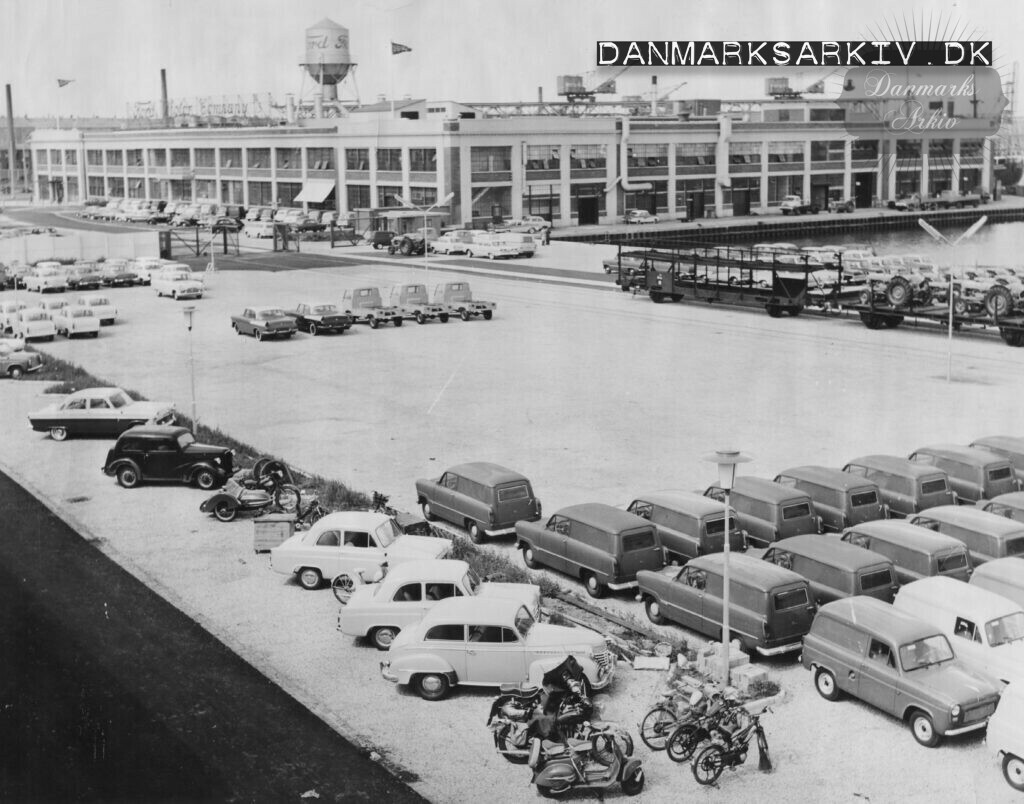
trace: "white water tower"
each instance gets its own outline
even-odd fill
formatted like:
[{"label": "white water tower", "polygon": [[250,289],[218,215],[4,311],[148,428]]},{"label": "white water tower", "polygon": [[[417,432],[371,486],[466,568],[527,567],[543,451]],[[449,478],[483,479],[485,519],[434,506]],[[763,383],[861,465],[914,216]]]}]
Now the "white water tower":
[{"label": "white water tower", "polygon": [[321,85],[322,100],[328,103],[338,101],[337,85],[343,81],[357,65],[352,61],[349,49],[349,30],[329,19],[325,18],[305,31],[305,60],[299,65],[305,67],[311,77]]}]

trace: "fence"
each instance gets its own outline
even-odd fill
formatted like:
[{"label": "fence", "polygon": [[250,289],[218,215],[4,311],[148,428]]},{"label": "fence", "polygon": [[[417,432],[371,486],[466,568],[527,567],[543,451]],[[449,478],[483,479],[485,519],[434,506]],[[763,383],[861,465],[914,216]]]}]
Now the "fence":
[{"label": "fence", "polygon": [[29,234],[0,239],[0,263],[7,264],[17,263],[31,264],[44,260],[95,260],[103,258],[159,257],[158,233],[154,231],[124,234],[108,234],[84,231],[76,234]]}]

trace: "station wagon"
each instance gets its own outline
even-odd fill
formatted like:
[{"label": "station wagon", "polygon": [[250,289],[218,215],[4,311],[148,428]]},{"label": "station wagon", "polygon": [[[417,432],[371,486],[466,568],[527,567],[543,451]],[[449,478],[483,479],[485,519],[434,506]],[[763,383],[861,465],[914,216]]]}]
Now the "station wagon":
[{"label": "station wagon", "polygon": [[937,628],[872,597],[855,596],[828,603],[820,608],[805,638],[800,662],[813,673],[816,690],[825,700],[836,701],[844,692],[907,723],[916,741],[929,748],[938,744],[941,738],[984,728],[999,699],[999,684],[968,670],[957,660],[947,637]]},{"label": "station wagon", "polygon": [[538,521],[541,516],[541,504],[534,494],[529,480],[523,475],[494,463],[472,462],[451,467],[437,479],[421,479],[416,481],[417,500],[427,521],[438,518],[466,528],[472,541],[479,543],[487,536],[497,536],[515,533],[516,521]]},{"label": "station wagon", "polygon": [[977,507],[939,506],[911,518],[910,522],[956,538],[965,543],[975,567],[990,560],[1007,556],[1024,556],[1024,523],[983,511]]},{"label": "station wagon", "polygon": [[818,466],[802,466],[789,469],[775,477],[775,482],[790,486],[806,493],[812,498],[817,515],[822,519],[822,530],[838,532],[845,528],[862,522],[886,518],[888,512],[881,500],[878,485],[863,478],[835,469]]},{"label": "station wagon", "polygon": [[[815,512],[813,501],[806,493],[788,485],[783,485],[764,478],[741,476],[736,478],[729,496],[730,504],[735,510],[741,526],[746,533],[748,543],[754,546],[765,547],[780,539],[805,533],[820,533],[821,521]],[[703,495],[724,503],[725,491],[721,487],[713,485]]]},{"label": "station wagon", "polygon": [[419,623],[399,633],[391,644],[387,661],[381,663],[381,675],[387,680],[412,687],[423,698],[432,701],[442,699],[455,685],[490,686],[521,683],[537,675],[540,668],[550,669],[572,654],[583,669],[587,694],[610,686],[614,676],[615,661],[603,637],[588,629],[538,623],[524,605],[513,599],[481,599],[455,597],[438,602]]},{"label": "station wagon", "polygon": [[954,445],[936,445],[919,448],[909,456],[909,460],[939,468],[948,474],[950,483],[960,502],[973,503],[981,499],[990,499],[997,495],[1019,490],[1013,466],[1009,460],[988,450]]},{"label": "station wagon", "polygon": [[[751,654],[772,655],[799,650],[802,636],[806,634],[814,614],[815,606],[808,581],[794,572],[742,554],[730,556],[730,631],[733,639],[739,639],[744,650]],[[648,618],[658,625],[670,620],[716,640],[721,640],[724,580],[724,555],[717,553],[694,558],[682,568],[671,566],[656,572],[642,570],[637,576],[640,597],[644,603]]]},{"label": "station wagon", "polygon": [[811,534],[787,538],[771,546],[763,556],[764,560],[795,572],[809,581],[816,604],[820,605],[844,597],[865,594],[891,603],[897,588],[897,581],[892,561],[883,555],[830,538]]},{"label": "station wagon", "polygon": [[913,462],[897,456],[883,455],[868,455],[853,459],[842,470],[861,477],[878,485],[882,500],[888,508],[890,517],[902,517],[939,505],[953,504],[955,500],[946,473],[936,467]]},{"label": "station wagon", "polygon": [[909,583],[921,578],[941,575],[965,581],[971,577],[972,566],[966,546],[959,540],[920,526],[897,520],[880,520],[860,524],[843,531],[842,541],[871,550],[888,558],[893,562],[899,583]]},{"label": "station wagon", "polygon": [[[722,551],[724,547],[725,519],[725,509],[723,504],[702,495],[678,491],[667,491],[644,494],[632,501],[627,508],[629,512],[648,520],[657,528],[664,552],[666,564],[674,563],[683,564],[696,556]],[[739,551],[746,550],[746,541],[735,511],[730,509],[730,548]]]}]

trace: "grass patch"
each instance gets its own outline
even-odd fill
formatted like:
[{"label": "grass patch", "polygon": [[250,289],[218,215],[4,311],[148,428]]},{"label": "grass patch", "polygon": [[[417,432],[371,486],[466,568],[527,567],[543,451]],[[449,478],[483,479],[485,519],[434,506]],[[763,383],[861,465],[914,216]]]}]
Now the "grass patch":
[{"label": "grass patch", "polygon": [[760,679],[752,682],[749,687],[749,696],[754,699],[773,697],[779,693],[781,688],[778,683],[770,679]]},{"label": "grass patch", "polygon": [[456,535],[453,540],[451,558],[466,561],[481,578],[492,576],[511,583],[527,583],[539,585],[543,596],[551,598],[562,591],[559,585],[544,575],[531,573],[526,569],[514,563],[504,555],[481,549],[464,537]]}]

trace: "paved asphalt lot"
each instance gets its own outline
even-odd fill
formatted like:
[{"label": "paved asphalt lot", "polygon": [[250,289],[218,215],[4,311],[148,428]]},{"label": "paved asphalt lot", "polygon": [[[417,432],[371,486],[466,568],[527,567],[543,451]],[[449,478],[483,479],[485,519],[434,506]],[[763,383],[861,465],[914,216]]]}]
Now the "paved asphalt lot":
[{"label": "paved asphalt lot", "polygon": [[[927,442],[968,440],[992,433],[1020,433],[1021,353],[993,339],[957,339],[953,383],[946,384],[945,340],[933,332],[869,331],[856,322],[812,318],[772,319],[761,313],[678,305],[654,305],[640,297],[470,276],[476,295],[499,302],[495,320],[356,330],[341,336],[260,343],[232,335],[228,317],[248,304],[286,304],[313,295],[339,301],[343,287],[411,281],[422,274],[421,266],[395,261],[270,273],[219,272],[212,277],[193,332],[200,417],[299,465],[366,489],[381,488],[401,507],[413,506],[413,480],[465,460],[494,460],[528,473],[548,512],[583,501],[625,502],[644,489],[704,487],[715,473],[699,455],[730,444],[755,455],[743,471],[769,476],[798,463],[837,465],[868,451],[904,454]],[[854,702],[828,706],[810,690],[809,675],[792,665],[778,671],[795,699],[780,708],[768,736],[781,767],[773,777],[727,775],[724,790],[744,791],[737,800],[775,799],[800,788],[830,800],[1012,800],[995,763],[976,734],[932,752],[918,747],[901,725]],[[148,288],[116,292],[123,319],[96,341],[55,342],[41,347],[153,398],[173,398],[184,411],[189,405],[188,342],[180,303],[158,298]],[[410,747],[409,765],[428,761]],[[430,283],[447,274],[432,269]]]}]

